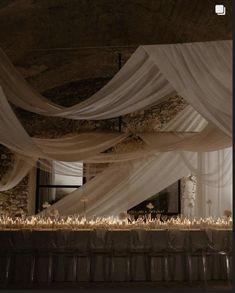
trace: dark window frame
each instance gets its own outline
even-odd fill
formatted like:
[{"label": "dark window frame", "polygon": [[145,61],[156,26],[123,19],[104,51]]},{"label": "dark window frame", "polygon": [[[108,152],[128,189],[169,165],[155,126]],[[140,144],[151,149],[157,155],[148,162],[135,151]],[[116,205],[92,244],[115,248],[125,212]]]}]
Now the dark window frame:
[{"label": "dark window frame", "polygon": [[[178,208],[177,212],[163,212],[162,215],[166,215],[170,217],[172,216],[176,216],[181,214],[181,181],[180,179],[175,182],[178,182],[178,190],[177,194],[178,204]],[[145,212],[143,214],[141,213],[138,214],[138,211],[136,211],[136,216],[133,212],[133,208],[132,208],[127,211],[128,214],[134,214],[137,219],[138,215],[145,215],[149,214],[149,211],[145,210],[147,211],[142,210]],[[147,200],[146,200],[147,203],[149,201]],[[146,201],[145,200],[143,201],[144,202]]]},{"label": "dark window frame", "polygon": [[40,176],[41,170],[37,165],[36,174],[36,190],[35,207],[35,213],[36,215],[39,211],[43,211],[42,210],[40,206],[40,189],[47,188],[79,188],[85,184],[86,182],[86,178],[84,177],[82,177],[83,179],[82,185],[73,185],[67,184],[69,185],[63,184],[64,185],[56,184],[40,184]]}]

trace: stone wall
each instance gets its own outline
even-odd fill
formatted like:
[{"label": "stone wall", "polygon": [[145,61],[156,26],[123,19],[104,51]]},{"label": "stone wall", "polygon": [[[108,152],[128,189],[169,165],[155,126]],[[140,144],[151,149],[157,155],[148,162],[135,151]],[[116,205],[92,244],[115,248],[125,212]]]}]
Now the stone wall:
[{"label": "stone wall", "polygon": [[[28,133],[32,136],[37,137],[51,138],[60,137],[69,133],[76,133],[84,131],[93,131],[100,130],[119,131],[119,118],[95,121],[75,120],[71,120],[53,117],[47,117],[28,112],[14,107],[15,112]],[[185,101],[179,96],[171,96],[165,102],[151,108],[126,115],[122,117],[121,126],[121,131],[133,135],[128,139],[116,147],[116,150],[123,151],[123,149],[127,149],[127,145],[136,140],[135,133],[145,131],[157,131],[170,120],[180,111],[186,106]],[[43,93],[50,100],[64,106],[70,106],[84,100],[105,85],[111,78],[100,78],[76,81],[48,90]],[[0,213],[7,213],[12,215],[16,215],[23,212],[28,214],[29,184],[29,175],[13,189],[5,192],[0,192]],[[0,176],[3,176],[11,166],[13,161],[13,155],[2,146],[1,151],[2,155],[1,159]]]},{"label": "stone wall", "polygon": [[[29,176],[26,176],[15,188],[2,192],[0,192],[0,215],[5,214],[13,216],[15,216],[28,213],[29,186]],[[0,181],[12,166],[14,160],[14,156],[13,155],[9,150],[2,146],[0,146]]]}]

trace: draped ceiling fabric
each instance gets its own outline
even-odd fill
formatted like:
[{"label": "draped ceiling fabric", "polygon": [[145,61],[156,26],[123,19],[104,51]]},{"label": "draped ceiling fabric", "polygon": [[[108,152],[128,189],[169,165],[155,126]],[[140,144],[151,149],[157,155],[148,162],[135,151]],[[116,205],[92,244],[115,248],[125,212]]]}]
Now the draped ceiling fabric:
[{"label": "draped ceiling fabric", "polygon": [[232,41],[216,41],[218,42],[195,43],[169,45],[149,46],[141,47],[147,52],[151,59],[174,88],[177,92],[207,120],[218,127],[228,135],[232,136],[232,47]]},{"label": "draped ceiling fabric", "polygon": [[116,165],[108,167],[104,172],[94,178],[80,188],[51,206],[39,214],[48,214],[54,209],[58,210],[61,215],[71,215],[76,213],[83,214],[84,212],[84,206],[82,201],[85,197],[87,201],[86,208],[87,206],[86,213],[87,217],[98,216],[116,216],[121,212],[125,211],[173,183],[189,173],[189,171],[181,159],[179,154],[177,155],[172,152],[168,153],[165,153],[158,157],[150,157],[147,159],[130,162],[119,166]]},{"label": "draped ceiling fabric", "polygon": [[116,117],[126,114],[157,104],[165,98],[177,92],[198,112],[207,120],[219,128],[227,135],[232,136],[232,41],[216,41],[212,42],[177,44],[140,46],[122,68],[107,85],[88,99],[74,106],[66,108],[56,105],[47,100],[35,91],[21,76],[7,58],[2,51],[0,55],[0,84],[3,88],[9,101],[18,106],[29,111],[51,116],[58,116],[73,119],[104,119]]},{"label": "draped ceiling fabric", "polygon": [[[21,76],[3,53],[0,54],[0,83],[4,91],[0,89],[0,142],[19,155],[28,157],[24,162],[32,164],[39,158],[71,162],[79,160],[92,160],[116,162],[82,187],[55,204],[43,213],[48,213],[52,209],[58,209],[61,214],[81,213],[83,205],[79,200],[85,196],[88,201],[87,215],[113,215],[126,210],[158,192],[180,178],[191,173],[199,175],[199,193],[200,205],[205,205],[205,197],[215,197],[215,188],[218,192],[215,211],[221,215],[222,209],[226,207],[231,208],[231,194],[228,190],[231,186],[231,156],[227,155],[226,150],[210,151],[231,146],[232,96],[232,41],[227,41],[169,45],[140,46],[125,65],[109,83],[90,98],[74,106],[66,108],[53,104],[35,91]],[[126,154],[102,154],[103,151],[123,140],[127,135],[111,133],[100,134],[96,133],[95,139],[88,134],[78,135],[64,139],[41,139],[31,138],[26,132],[20,123],[9,105],[8,101],[26,110],[49,116],[58,116],[71,119],[105,119],[115,117],[155,105],[174,93],[178,93],[191,105],[163,130],[177,132],[183,131],[192,133],[143,133],[139,135],[147,144],[142,156],[145,151],[148,156],[143,159],[137,156],[140,152],[132,154],[132,161],[128,161]],[[16,172],[18,163],[25,157],[17,157],[13,171],[8,177],[13,182],[19,181],[20,174]],[[206,211],[196,205],[195,210],[195,216],[205,216]],[[12,187],[12,183],[4,181],[0,188]],[[231,147],[227,152],[231,154]],[[122,164],[116,163],[123,160]]]},{"label": "draped ceiling fabric", "polygon": [[[207,125],[200,133],[164,133],[138,134],[142,139],[147,142],[148,146],[144,149],[136,152],[119,154],[102,154],[101,152],[122,141],[127,136],[119,133],[82,133],[77,135],[69,136],[57,139],[47,139],[31,138],[24,129],[12,110],[4,95],[0,87],[1,100],[0,117],[0,142],[18,154],[23,155],[26,162],[24,167],[20,173],[22,177],[26,174],[22,171],[29,168],[29,164],[34,165],[37,158],[71,162],[80,161],[94,163],[102,163],[124,162],[130,160],[146,157],[158,151],[163,152],[176,149],[181,150],[209,151],[229,146],[231,143],[231,139],[219,130]],[[194,120],[198,121],[196,131],[202,128],[202,124],[206,125],[204,119],[189,106],[183,114],[184,119],[188,118],[188,124],[191,128]],[[179,124],[178,120],[181,120],[181,114],[175,121],[175,126]],[[15,183],[19,181],[20,175],[17,173],[17,181],[14,180]],[[10,185],[4,184],[5,188],[12,186],[12,182]],[[75,173],[72,169],[70,173]],[[62,174],[65,173],[63,168]],[[8,177],[12,178],[10,174]]]},{"label": "draped ceiling fabric", "polygon": [[208,124],[208,123],[198,112],[194,110],[192,106],[188,105],[179,113],[181,114],[177,115],[166,124],[160,131],[170,130],[172,132],[186,132],[184,131],[191,132],[199,132],[203,130]]},{"label": "draped ceiling fabric", "polygon": [[27,163],[25,159],[21,156],[19,156],[15,155],[14,162],[13,166],[11,170],[5,174],[0,182],[0,192],[8,190],[16,186],[28,173],[32,168],[32,167],[35,162],[32,159],[30,163]]},{"label": "draped ceiling fabric", "polygon": [[76,161],[90,157],[95,155],[122,141],[126,137],[124,134],[107,132],[103,133],[94,132],[90,133],[83,133],[56,139],[47,139],[31,138],[24,129],[6,99],[0,86],[0,142],[7,147],[16,152],[30,157],[57,160],[62,158],[66,161]]},{"label": "draped ceiling fabric", "polygon": [[[184,176],[194,173],[186,166],[181,158],[181,154],[173,152],[169,152],[155,158],[150,156],[148,159],[130,162],[125,165],[116,165],[109,167],[101,174],[97,176],[82,187],[67,196],[43,212],[41,214],[48,214],[54,209],[58,210],[61,215],[71,215],[76,213],[83,214],[84,210],[83,201],[84,197],[87,201],[87,207],[86,214],[88,217],[97,216],[108,216],[117,215],[121,212],[125,211],[153,195],[160,191]],[[209,216],[206,203],[208,199],[212,200],[212,216],[222,216],[225,210],[231,210],[232,199],[231,180],[224,185],[218,186],[223,180],[227,177],[231,177],[231,170],[227,170],[221,178],[217,178],[218,171],[211,177],[207,173],[208,177],[214,178],[212,185],[208,185],[203,182],[200,183],[205,192],[197,193],[195,201],[195,208],[193,215],[198,217],[203,216]],[[213,154],[213,168],[217,165],[216,156],[224,155],[220,150],[217,154]],[[225,172],[222,167],[219,172]],[[195,167],[197,162],[194,160]],[[191,155],[189,152],[185,155]],[[207,156],[208,152],[203,154]]]},{"label": "draped ceiling fabric", "polygon": [[[102,173],[77,190],[68,195],[47,209],[40,213],[42,215],[49,214],[54,209],[58,210],[61,215],[84,214],[84,209],[83,199],[86,199],[86,217],[101,216],[118,216],[119,213],[127,210],[159,192],[171,184],[185,176],[189,175],[191,171],[186,165],[182,159],[181,154],[174,152],[166,152],[160,156],[150,157],[147,159],[130,162],[120,166],[116,165],[109,167]],[[196,196],[193,215],[197,217],[209,216],[206,203],[208,199],[212,200],[212,216],[222,216],[225,210],[231,210],[232,202],[232,198],[231,181],[223,186],[218,187],[216,182],[222,182],[226,176],[231,178],[232,173],[229,169],[221,179],[217,178],[218,172],[213,175],[214,179],[212,186],[202,183],[201,187],[205,190]],[[218,164],[215,157],[223,155],[222,150],[213,155],[213,168]],[[197,161],[194,159],[194,165],[197,166]],[[185,152],[190,158],[192,154]],[[222,167],[219,172],[224,172]],[[204,153],[205,157],[209,153]],[[231,165],[231,156],[230,159],[230,167]],[[184,211],[187,215],[188,211]],[[199,158],[196,155],[195,159]]]},{"label": "draped ceiling fabric", "polygon": [[[160,153],[141,160],[136,160],[124,164],[111,166],[106,169],[100,174],[80,188],[56,203],[49,208],[40,213],[40,215],[50,214],[51,210],[57,209],[61,215],[69,215],[77,213],[84,214],[84,207],[83,200],[86,199],[86,214],[88,217],[99,216],[116,216],[121,212],[126,211],[132,207],[162,190],[179,179],[190,174],[195,174],[200,177],[197,183],[197,194],[195,200],[195,206],[192,215],[198,217],[209,216],[206,202],[212,199],[211,215],[216,216],[221,216],[226,209],[231,211],[232,201],[232,147],[212,152],[199,152],[175,151]],[[193,115],[191,106],[187,106],[184,111],[183,131],[187,131],[187,124],[190,131],[198,131],[207,124],[204,118],[199,114]],[[164,131],[177,131],[177,124],[181,129],[181,112],[176,117],[169,122],[164,129]],[[199,122],[196,124],[192,123],[195,119]],[[188,215],[187,208],[183,212]],[[106,179],[111,177],[111,181]]]},{"label": "draped ceiling fabric", "polygon": [[227,136],[221,131],[213,126],[209,125],[207,127],[197,134],[188,132],[186,133],[179,133],[175,132],[171,133],[143,133],[139,135],[143,141],[147,143],[150,147],[156,151],[172,151],[176,150],[197,151],[210,151],[222,149],[226,148],[231,146],[231,138]]},{"label": "draped ceiling fabric", "polygon": [[[232,212],[233,201],[232,180],[232,148],[219,151],[207,153],[199,153],[197,167],[198,165],[197,182],[197,190],[195,203],[195,207],[194,214],[200,214],[207,217],[210,216],[223,216],[226,209]],[[210,176],[206,176],[204,178],[203,174],[208,174],[211,173]],[[208,204],[210,200],[211,204]]]},{"label": "draped ceiling fabric", "polygon": [[[39,158],[55,160],[72,161],[86,160],[88,158],[93,157],[120,142],[129,135],[126,134],[109,132],[101,133],[97,132],[87,133],[82,133],[75,135],[54,139],[47,139],[31,138],[24,129],[14,113],[5,97],[4,92],[0,89],[0,142],[4,145],[17,153],[34,158]],[[210,151],[216,149],[227,147],[231,145],[231,139],[219,130],[212,126],[208,126],[199,133],[184,134],[171,134],[167,133],[151,134],[140,134],[138,135],[148,142],[149,146],[148,150],[157,151],[166,151],[174,149],[177,145],[177,149],[186,150],[205,151]],[[206,136],[207,140],[203,142],[202,141]]]}]

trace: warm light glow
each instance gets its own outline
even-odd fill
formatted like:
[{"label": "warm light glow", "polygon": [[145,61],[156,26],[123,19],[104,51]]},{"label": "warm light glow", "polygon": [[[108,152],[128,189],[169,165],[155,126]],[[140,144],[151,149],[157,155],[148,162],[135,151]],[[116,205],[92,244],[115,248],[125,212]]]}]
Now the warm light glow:
[{"label": "warm light glow", "polygon": [[158,219],[140,219],[130,222],[128,218],[120,220],[114,217],[108,217],[106,218],[98,217],[88,220],[84,217],[78,216],[58,217],[41,217],[37,216],[12,218],[8,216],[0,216],[0,230],[19,229],[27,229],[31,230],[46,229],[70,229],[74,230],[87,229],[95,229],[99,228],[110,229],[134,229],[138,228],[147,229],[218,229],[232,229],[233,222],[231,217],[217,218],[213,218],[213,217],[196,219],[182,218],[172,218],[163,222]]}]

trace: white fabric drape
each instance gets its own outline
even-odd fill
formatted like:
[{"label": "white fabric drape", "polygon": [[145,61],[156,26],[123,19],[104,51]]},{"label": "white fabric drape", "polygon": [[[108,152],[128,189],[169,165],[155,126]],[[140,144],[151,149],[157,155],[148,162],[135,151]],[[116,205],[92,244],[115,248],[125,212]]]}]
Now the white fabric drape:
[{"label": "white fabric drape", "polygon": [[165,125],[160,131],[185,132],[199,132],[203,130],[206,126],[209,123],[196,111],[195,111],[191,105],[187,105],[183,110]]},{"label": "white fabric drape", "polygon": [[[196,150],[208,150],[224,147],[228,145],[229,139],[219,131],[213,128],[209,128],[210,132],[206,131],[207,128],[200,133],[191,137],[191,138],[184,134],[185,139],[179,138],[180,144],[178,141],[178,136],[175,134],[159,133],[161,134],[151,134],[152,141],[154,141],[150,147],[136,152],[120,154],[102,154],[101,152],[118,143],[124,139],[127,135],[116,133],[82,133],[77,135],[69,136],[57,139],[48,139],[30,138],[24,129],[9,105],[1,88],[0,89],[0,102],[1,106],[0,111],[0,142],[17,153],[27,157],[26,167],[32,158],[33,162],[38,158],[73,162],[81,160],[85,162],[96,163],[106,162],[108,163],[126,161],[145,157],[157,151],[167,151],[176,147],[178,142],[178,149],[187,150],[189,145]],[[192,108],[188,107],[183,113],[183,117],[187,117],[191,128],[194,120],[199,121],[198,114],[195,117],[195,110],[193,113]],[[141,137],[149,143],[149,134],[142,134]],[[173,143],[169,137],[177,138]],[[200,122],[197,126],[197,131],[199,126],[201,127],[203,123]],[[206,139],[203,144],[201,141],[206,135]],[[158,149],[155,144],[157,140]],[[212,136],[212,140],[208,139]],[[202,122],[205,119],[201,118]],[[177,121],[175,125],[179,124]],[[181,119],[180,117],[176,119]]]},{"label": "white fabric drape", "polygon": [[0,85],[0,143],[15,152],[24,155],[28,153],[35,157],[39,157],[41,152],[34,143],[21,124],[14,113],[5,97],[5,95]]},{"label": "white fabric drape", "polygon": [[[76,135],[65,136],[61,138],[53,139],[47,139],[31,138],[24,129],[6,100],[3,92],[0,87],[0,94],[1,98],[0,103],[1,107],[0,112],[0,142],[14,151],[23,155],[34,158],[41,158],[64,161],[77,161],[86,159],[102,152],[120,142],[128,136],[120,133],[100,133],[96,132],[88,133],[83,133]],[[186,134],[181,135],[177,134],[157,133],[159,134],[139,134],[152,148],[152,151],[155,147],[159,151],[168,151],[169,149],[194,150],[204,151],[217,149],[227,147],[231,142],[230,138],[217,129],[211,126],[207,126],[201,133],[192,135]]]},{"label": "white fabric drape", "polygon": [[0,182],[0,192],[8,190],[16,186],[29,172],[32,168],[32,167],[35,163],[35,161],[31,160],[31,163],[29,163],[21,156],[17,156],[15,153],[15,156],[12,168],[9,170],[7,172],[3,177]]},{"label": "white fabric drape", "polygon": [[[27,110],[46,115],[59,116],[75,119],[102,119],[114,117],[129,113],[155,104],[176,91],[184,97],[201,115],[226,134],[231,136],[232,104],[232,95],[231,78],[232,74],[231,45],[230,41],[212,42],[161,46],[143,46],[138,49],[118,74],[102,89],[89,99],[70,108],[63,108],[53,104],[44,99],[31,88],[27,84],[2,54],[0,72],[0,80],[9,101]],[[0,89],[1,98],[0,119],[0,142],[17,153],[25,155],[30,155],[33,160],[39,157],[47,158],[54,154],[53,159],[61,159],[61,155],[67,154],[64,150],[65,144],[55,146],[55,141],[45,141],[45,146],[40,140],[36,142],[30,138],[18,121]],[[170,172],[183,162],[182,173],[189,172],[190,168],[181,155],[171,152],[153,160],[157,164],[152,167],[151,171],[163,170],[169,165],[172,169],[166,169]],[[143,174],[142,182],[148,182],[143,173],[138,173],[138,167],[145,172],[145,163],[149,162],[145,159],[140,166],[134,162],[131,168],[131,174]],[[105,141],[101,140],[101,146],[90,145],[90,150],[88,158],[91,154],[95,155],[94,149],[98,148],[97,152],[108,148],[109,142],[104,146]],[[193,164],[193,168],[199,174],[208,176],[211,172],[207,170],[202,171],[202,163],[198,165],[190,160],[190,164]],[[144,190],[141,201],[159,188],[158,184],[152,189]],[[185,124],[185,131],[194,131],[195,120]],[[113,194],[117,195],[113,190],[108,193],[110,200],[106,201],[110,212],[114,207],[110,204]],[[137,194],[130,190],[126,183],[117,183],[125,186],[130,192],[130,203],[134,202],[132,197]],[[110,145],[123,139],[122,135],[110,138]],[[76,159],[81,159],[81,150],[75,149]],[[171,166],[172,154],[176,156],[175,166]],[[202,161],[206,162],[207,152],[202,155]],[[166,160],[162,168],[160,158]],[[163,143],[165,151],[170,146]],[[75,160],[69,154],[67,160]],[[171,184],[170,180],[175,176],[171,175],[167,184]],[[218,168],[217,173],[222,172],[221,179],[224,173]],[[156,177],[165,182],[166,178]],[[221,142],[225,148],[224,137]],[[215,140],[210,141],[212,148]],[[201,182],[200,194],[203,195]],[[90,213],[94,213],[94,209],[91,207]],[[183,125],[178,120],[179,128]],[[204,151],[204,147],[196,150]],[[53,152],[54,145],[57,155]],[[197,163],[200,156],[197,153]],[[104,206],[102,213],[106,213]],[[207,178],[208,182],[214,181]],[[108,180],[102,176],[102,180]],[[119,186],[117,190],[124,188]],[[202,212],[199,208],[197,213]],[[106,202],[101,200],[100,204]],[[217,136],[215,141],[219,141]],[[150,178],[153,174],[148,174]]]},{"label": "white fabric drape", "polygon": [[41,139],[35,138],[33,139],[37,146],[42,150],[42,155],[39,157],[46,157],[52,160],[61,160],[70,162],[79,161],[84,161],[88,158],[100,153],[121,142],[127,135],[119,133],[111,132],[91,132],[89,133],[81,133],[77,135],[69,136],[56,139]]},{"label": "white fabric drape", "polygon": [[140,160],[124,164],[118,167],[117,165],[109,167],[102,173],[77,190],[56,203],[40,214],[48,214],[54,209],[58,210],[61,215],[70,215],[76,213],[83,214],[84,210],[83,199],[86,198],[86,214],[88,217],[97,216],[106,216],[117,215],[121,212],[125,211],[135,205],[165,188],[166,187],[189,173],[189,171],[180,158],[179,154],[177,155],[172,152],[170,153],[165,153],[158,157],[157,158],[151,157],[146,160]]},{"label": "white fabric drape", "polygon": [[34,90],[20,75],[2,51],[0,55],[0,84],[3,88],[8,100],[17,106],[29,111],[51,116],[59,116],[72,119],[105,119],[120,116],[137,110],[155,103],[155,101],[175,92],[169,83],[163,77],[159,70],[143,50],[140,47],[131,57],[124,66],[107,85],[88,99],[74,106],[67,108],[63,108],[51,103]]},{"label": "white fabric drape", "polygon": [[[186,216],[190,215],[199,217],[200,216],[204,217],[211,216],[223,216],[225,210],[232,210],[232,147],[211,152],[180,152],[181,157],[184,162],[190,171],[190,174],[196,175],[197,181],[196,192],[194,202],[195,205],[192,210],[187,205],[184,209],[184,215]],[[207,125],[207,121],[189,105],[166,125],[162,130],[165,131],[169,130],[174,131],[201,131]],[[209,207],[208,200],[212,201],[211,207]],[[208,141],[206,136],[201,142]]]},{"label": "white fabric drape", "polygon": [[[78,190],[67,196],[42,213],[43,214],[49,214],[53,209],[57,209],[60,214],[68,215],[76,213],[83,214],[83,203],[82,201],[85,197],[87,201],[86,205],[87,207],[86,214],[88,217],[97,216],[108,216],[117,215],[121,212],[125,211],[160,191],[184,176],[194,174],[201,177],[198,182],[197,194],[195,200],[195,206],[192,215],[198,217],[208,216],[208,212],[206,209],[208,198],[215,202],[211,215],[219,216],[223,215],[225,209],[231,209],[232,195],[232,162],[231,157],[233,149],[229,148],[228,149],[211,152],[202,152],[204,153],[182,151],[178,152],[174,151],[163,153],[141,160],[135,161],[120,165],[116,165],[109,167],[102,173],[86,184]],[[199,119],[198,115],[186,115],[190,113],[194,114],[191,107],[189,106],[184,111],[184,116],[188,118],[183,121],[184,131],[187,131],[187,125],[191,131],[197,131],[207,124],[203,118]],[[181,112],[165,126],[164,131],[168,131],[177,130],[177,124],[180,128]],[[203,164],[198,162],[203,153]],[[192,123],[195,118],[199,122],[196,124]],[[207,164],[207,169],[201,167]],[[185,209],[185,216],[189,212]],[[111,177],[111,181],[106,179]]]},{"label": "white fabric drape", "polygon": [[[148,189],[148,194],[146,190],[146,194],[142,193],[143,198],[141,199],[143,200],[145,195],[147,197],[151,196],[152,192],[154,192],[156,193],[159,187],[158,188],[158,184],[155,185],[154,190]],[[182,175],[180,171],[177,174],[184,176],[188,174],[189,174],[190,170],[189,165],[185,164],[186,168],[184,167],[181,168],[183,173],[185,173]],[[195,158],[193,161],[191,156],[189,153],[189,160],[192,165],[193,163],[193,169],[196,170],[197,173],[200,173],[200,171],[198,168],[198,167],[195,162]],[[145,172],[145,168],[140,170],[144,170],[144,171],[138,173],[138,171],[137,169],[136,171],[140,177],[142,181],[146,180],[146,184],[150,186],[147,181],[148,180],[147,176],[146,178],[141,178],[143,176],[142,172]],[[166,161],[164,163],[165,168],[168,168],[168,164],[170,166],[172,159],[169,154],[169,159],[167,162],[167,158]],[[47,148],[52,147],[53,149],[53,145],[51,141],[51,140],[45,140],[46,143],[45,144]],[[188,116],[188,120],[187,124],[185,121],[185,125],[192,125],[192,120],[194,116]],[[178,121],[181,117],[180,112],[174,120],[177,126]],[[163,166],[159,165],[157,165],[161,163],[157,163],[160,161],[157,161],[155,162],[156,166],[154,167],[159,168],[159,170],[163,169]],[[165,131],[171,131],[172,128],[169,127],[173,127],[173,126],[171,122],[171,126],[165,128]],[[120,183],[120,184],[125,186],[126,189],[130,191],[129,185],[127,187],[127,182],[126,184]],[[58,142],[62,143],[62,146],[66,145],[66,142],[64,142],[60,139],[59,138]],[[16,120],[13,120],[15,125],[17,126],[18,121],[14,116],[12,117]],[[126,167],[125,165],[121,165],[122,171],[122,173],[125,173],[124,170]],[[106,181],[107,180],[106,178],[102,176],[101,179],[98,178],[97,180],[102,180]],[[26,137],[27,139],[28,136],[26,132],[23,132],[23,137]],[[181,166],[182,164],[183,163],[179,163],[177,159],[176,166]],[[102,154],[102,156],[108,155],[111,159],[113,155],[107,154]],[[29,140],[27,140],[29,143],[27,151],[29,150],[29,145],[30,147],[31,141]],[[197,131],[198,129],[198,125],[201,127],[201,123],[200,122],[197,126],[195,130]],[[208,177],[210,174],[205,173],[204,174],[203,173],[204,179],[206,175]],[[8,141],[12,142],[10,141],[14,142],[14,141],[13,137],[9,137],[12,138]],[[19,135],[19,128],[18,131],[13,134],[18,135]],[[168,185],[172,183],[170,180],[170,177],[168,176],[169,177]],[[170,170],[174,170],[174,168],[175,167],[171,166]],[[130,194],[130,202],[132,202],[131,194],[131,191]],[[145,159],[143,163],[143,167],[147,160]],[[3,188],[6,189],[6,186],[10,186],[5,184]],[[6,116],[2,115],[1,116],[2,118],[6,118]],[[5,138],[6,136],[6,132],[5,134],[4,132],[5,136],[4,135],[1,137]],[[166,182],[162,178],[160,178],[161,181]],[[166,154],[165,153],[163,158],[164,158],[168,155]],[[68,142],[71,142],[70,138],[69,137]],[[216,168],[215,169],[218,173],[218,168]],[[187,127],[183,130],[187,131]],[[23,174],[23,171],[19,173],[19,174]],[[133,195],[137,193],[133,193],[132,196],[135,196]],[[13,180],[12,182],[18,182]],[[126,207],[128,208],[132,207],[130,206]],[[209,179],[210,178],[207,178],[207,182]],[[1,135],[3,133],[1,132],[0,132]],[[14,174],[15,174],[15,172],[11,173]],[[5,121],[9,121],[11,120],[7,120]],[[7,134],[11,134],[10,132]],[[148,175],[149,176],[150,176],[149,172]],[[210,179],[210,183],[211,185],[211,181]],[[104,189],[102,192],[104,193]],[[112,197],[110,194],[110,198]],[[190,108],[187,109],[191,110]],[[10,122],[9,124],[6,125],[10,125]],[[135,170],[134,168],[133,173]],[[17,180],[20,178],[18,176],[18,179]],[[163,135],[165,134],[163,133],[162,133]],[[37,148],[36,151],[38,151]],[[26,166],[25,166],[25,167],[29,168]],[[160,185],[161,187],[163,186],[161,185]],[[34,143],[33,146],[34,148]],[[177,156],[178,158],[178,153]],[[16,175],[19,176],[18,174]],[[8,177],[11,178],[13,177]],[[99,190],[98,188],[97,191]]]},{"label": "white fabric drape", "polygon": [[231,146],[232,141],[230,137],[226,136],[223,132],[217,129],[211,125],[207,125],[201,132],[194,134],[196,133],[185,132],[187,133],[179,133],[175,132],[171,133],[143,133],[139,135],[147,145],[156,151],[174,151],[178,150],[195,151],[210,151],[222,149]]},{"label": "white fabric drape", "polygon": [[207,120],[218,127],[228,135],[232,136],[232,46],[232,41],[216,41],[218,42],[195,43],[169,45],[149,46],[143,46],[143,48],[148,54],[152,61],[156,64],[160,71],[171,84],[177,92]]},{"label": "white fabric drape", "polygon": [[122,115],[156,104],[164,98],[177,92],[195,108],[201,115],[228,135],[231,136],[232,114],[232,41],[218,41],[212,42],[180,44],[160,45],[140,46],[123,67],[108,84],[90,98],[74,106],[67,108],[63,108],[51,103],[40,95],[27,84],[11,64],[2,51],[0,55],[0,84],[3,87],[9,101],[27,110],[41,114],[52,116],[59,116],[72,119],[104,119],[116,117]]},{"label": "white fabric drape", "polygon": [[232,147],[212,152],[179,152],[182,159],[191,172],[193,174],[200,178],[201,183],[210,186],[219,188],[232,183],[232,179],[231,175],[232,169]]},{"label": "white fabric drape", "polygon": [[[206,217],[210,216],[214,216],[216,217],[224,215],[225,210],[232,212],[232,194],[233,196],[232,187],[232,148],[228,149],[222,150],[216,152],[206,153],[198,153],[197,172],[197,180],[196,193],[195,208],[193,211],[193,215],[198,215]],[[203,174],[208,174],[205,176],[201,175]]]},{"label": "white fabric drape", "polygon": [[[58,210],[61,215],[70,215],[76,213],[83,214],[84,210],[83,200],[86,199],[86,214],[88,217],[97,216],[108,216],[117,215],[121,212],[125,211],[160,191],[181,178],[193,173],[183,161],[180,153],[172,152],[166,152],[157,157],[149,157],[148,159],[135,161],[118,166],[116,165],[107,168],[104,172],[97,176],[82,187],[67,196],[42,213],[47,215],[54,209]],[[195,201],[195,209],[192,215],[199,217],[208,215],[206,208],[208,199],[211,199],[214,204],[214,208],[210,215],[219,216],[223,215],[225,209],[231,209],[232,194],[231,185],[231,181],[222,186],[216,186],[216,177],[219,173],[223,173],[223,168],[218,168],[218,161],[213,161],[213,167],[210,163],[210,168],[216,167],[217,171],[211,178],[212,185],[208,185],[207,182],[200,182],[203,192],[197,193]],[[220,176],[222,181],[227,177],[231,177],[231,169],[229,173],[226,171],[224,176]],[[194,167],[198,169],[197,160],[194,160]],[[209,169],[202,171],[209,175]],[[190,156],[190,153],[184,152],[185,156]],[[207,157],[208,153],[203,153]],[[208,161],[204,159],[205,164]],[[199,158],[196,155],[195,159]]]},{"label": "white fabric drape", "polygon": [[6,99],[4,93],[0,86],[0,143],[9,148],[17,153],[34,158],[42,158],[54,160],[73,161],[77,161],[91,157],[101,152],[122,141],[126,136],[125,134],[108,132],[104,133],[95,132],[87,133],[82,133],[75,135],[71,135],[56,139],[47,139],[31,138],[24,129]]}]

